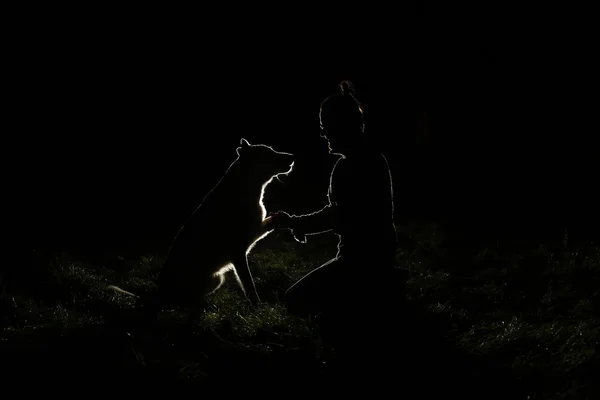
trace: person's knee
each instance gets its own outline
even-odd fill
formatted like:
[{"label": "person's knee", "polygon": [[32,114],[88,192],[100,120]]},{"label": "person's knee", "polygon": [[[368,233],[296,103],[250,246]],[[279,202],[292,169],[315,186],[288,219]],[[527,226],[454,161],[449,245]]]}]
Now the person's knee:
[{"label": "person's knee", "polygon": [[285,293],[284,303],[287,309],[288,313],[300,317],[307,317],[310,313],[310,307],[307,299],[302,291],[296,286],[291,286]]},{"label": "person's knee", "polygon": [[294,286],[292,286],[286,290],[284,297],[284,302],[289,311],[293,313],[296,309],[298,304],[298,298],[297,291]]},{"label": "person's knee", "polygon": [[284,302],[287,306],[288,305],[292,302],[293,302],[294,295],[293,291],[293,287],[291,287],[287,289],[284,294]]}]

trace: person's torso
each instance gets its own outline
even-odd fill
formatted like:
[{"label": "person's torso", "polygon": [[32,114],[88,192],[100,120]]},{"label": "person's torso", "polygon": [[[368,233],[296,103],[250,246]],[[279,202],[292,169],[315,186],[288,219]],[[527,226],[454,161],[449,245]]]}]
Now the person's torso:
[{"label": "person's torso", "polygon": [[335,216],[334,231],[341,237],[340,250],[346,253],[361,254],[367,254],[374,257],[378,254],[386,254],[395,253],[397,241],[393,217],[393,191],[389,167],[383,155],[371,150],[366,150],[347,154],[337,162],[332,172],[329,193],[330,201],[335,208]]}]

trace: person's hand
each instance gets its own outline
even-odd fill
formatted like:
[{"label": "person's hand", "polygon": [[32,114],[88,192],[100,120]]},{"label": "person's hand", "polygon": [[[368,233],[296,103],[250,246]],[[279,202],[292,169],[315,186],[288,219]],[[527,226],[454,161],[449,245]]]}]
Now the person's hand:
[{"label": "person's hand", "polygon": [[291,229],[292,219],[291,215],[284,211],[277,211],[279,212],[271,213],[269,215],[270,220],[269,225],[269,229]]}]

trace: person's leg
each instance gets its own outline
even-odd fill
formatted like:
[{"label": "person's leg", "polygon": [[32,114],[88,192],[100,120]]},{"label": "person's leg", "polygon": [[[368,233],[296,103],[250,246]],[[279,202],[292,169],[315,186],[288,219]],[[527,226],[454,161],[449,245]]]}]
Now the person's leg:
[{"label": "person's leg", "polygon": [[371,364],[386,353],[395,335],[397,325],[401,325],[402,311],[402,299],[405,295],[405,274],[394,268],[387,259],[368,258],[357,255],[347,256],[342,280],[333,283],[336,295],[328,305],[328,309],[316,318],[324,340],[328,338],[341,361],[345,355],[349,357],[346,363],[350,366],[355,362],[363,362]]},{"label": "person's leg", "polygon": [[336,282],[340,277],[341,259],[334,258],[310,272],[290,287],[286,292],[285,299],[288,310],[291,314],[303,317],[320,313],[326,305],[330,302],[336,288]]},{"label": "person's leg", "polygon": [[307,274],[288,289],[286,293],[286,303],[290,313],[300,316],[316,315],[322,312],[334,310],[336,314],[353,313],[372,302],[387,290],[387,285],[392,283],[387,269],[380,267],[385,262],[352,255],[340,256],[331,260]]}]

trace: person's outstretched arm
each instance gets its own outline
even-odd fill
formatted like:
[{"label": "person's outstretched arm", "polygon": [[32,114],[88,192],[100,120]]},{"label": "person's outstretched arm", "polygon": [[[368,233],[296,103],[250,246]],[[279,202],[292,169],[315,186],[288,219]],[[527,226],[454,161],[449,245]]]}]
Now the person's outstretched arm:
[{"label": "person's outstretched arm", "polygon": [[279,211],[270,215],[267,229],[290,229],[295,239],[302,243],[306,243],[306,235],[314,235],[327,232],[333,230],[333,215],[335,211],[333,204],[329,204],[322,209],[312,213],[300,215],[291,215],[284,211]]},{"label": "person's outstretched arm", "polygon": [[274,214],[275,218],[273,222],[274,229],[283,228],[291,229],[296,239],[301,242],[305,242],[305,235],[314,235],[332,231],[335,227],[335,223],[337,211],[337,206],[331,199],[332,186],[334,179],[339,180],[340,178],[339,173],[335,173],[338,168],[338,164],[341,159],[334,165],[330,178],[330,184],[328,192],[329,203],[320,210],[312,213],[299,215],[291,215],[283,211]]},{"label": "person's outstretched arm", "polygon": [[311,235],[323,233],[333,230],[333,223],[334,205],[329,204],[320,210],[312,213],[300,215],[290,215],[290,221],[289,226],[295,234],[304,235]]}]

